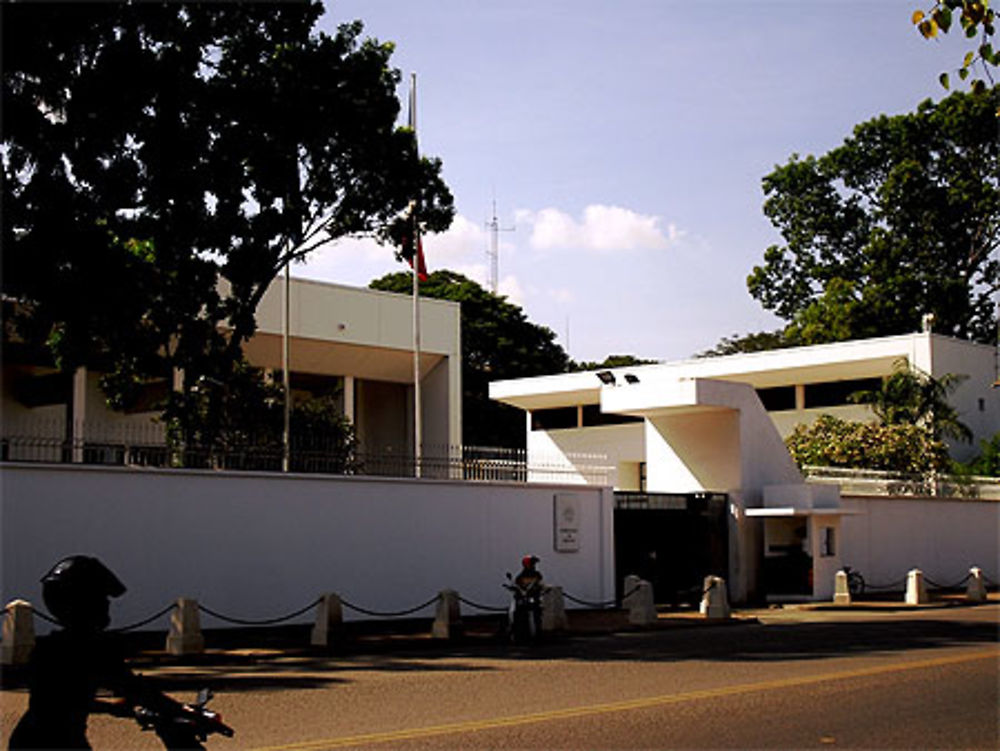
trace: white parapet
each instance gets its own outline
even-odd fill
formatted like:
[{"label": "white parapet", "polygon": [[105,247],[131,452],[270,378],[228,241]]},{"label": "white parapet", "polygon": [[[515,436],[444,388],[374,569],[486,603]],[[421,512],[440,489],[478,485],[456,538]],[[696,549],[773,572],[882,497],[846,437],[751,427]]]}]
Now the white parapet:
[{"label": "white parapet", "polygon": [[835,575],[834,597],[833,602],[837,605],[850,605],[852,601],[851,593],[849,589],[848,576],[847,572],[843,570],[838,570]]},{"label": "white parapet", "polygon": [[26,664],[29,660],[35,644],[35,638],[33,616],[33,608],[29,602],[20,599],[15,599],[6,605],[2,628],[2,643],[0,643],[0,664],[10,666]]},{"label": "white parapet", "polygon": [[699,610],[704,617],[712,619],[728,619],[731,614],[725,581],[722,577],[714,576],[706,576],[704,580],[703,595]]},{"label": "white parapet", "polygon": [[337,594],[327,593],[321,597],[317,607],[316,621],[311,634],[311,646],[332,647],[343,628],[343,615],[341,599]]},{"label": "white parapet", "polygon": [[561,586],[552,586],[545,589],[542,598],[542,632],[548,632],[566,630],[568,626],[568,622],[565,610],[563,591]]},{"label": "white parapet", "polygon": [[981,569],[973,566],[970,570],[966,593],[966,599],[970,602],[982,602],[986,601],[987,597],[985,582]]},{"label": "white parapet", "polygon": [[205,641],[201,630],[199,608],[196,600],[189,598],[179,598],[170,619],[170,630],[167,637],[166,648],[169,653],[175,655],[187,655],[204,653]]},{"label": "white parapet", "polygon": [[462,627],[461,623],[459,595],[455,590],[447,589],[440,592],[437,603],[436,615],[432,628],[432,636],[436,639],[450,639],[460,634]]},{"label": "white parapet", "polygon": [[915,605],[919,605],[929,603],[929,598],[923,573],[920,569],[913,569],[908,572],[905,599],[906,604]]}]

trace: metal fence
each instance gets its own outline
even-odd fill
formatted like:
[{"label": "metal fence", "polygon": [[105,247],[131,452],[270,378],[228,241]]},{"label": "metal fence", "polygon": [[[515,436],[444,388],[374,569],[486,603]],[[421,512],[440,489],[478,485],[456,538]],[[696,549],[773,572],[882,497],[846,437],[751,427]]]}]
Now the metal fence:
[{"label": "metal fence", "polygon": [[865,496],[932,497],[964,499],[1000,500],[1000,478],[956,475],[930,474],[919,474],[829,467],[807,466],[802,469],[808,483],[839,485],[843,494]]},{"label": "metal fence", "polygon": [[[529,459],[523,448],[424,445],[418,463],[410,447],[376,446],[345,447],[342,442],[313,434],[291,438],[287,470],[297,473],[507,482],[563,482],[606,485],[610,472],[605,456],[594,454],[569,454]],[[211,445],[168,443],[163,427],[155,424],[80,424],[69,438],[61,421],[23,425],[4,425],[0,438],[0,462],[68,463],[113,466],[279,472],[284,470],[285,450],[282,444],[271,439],[244,436]]]}]

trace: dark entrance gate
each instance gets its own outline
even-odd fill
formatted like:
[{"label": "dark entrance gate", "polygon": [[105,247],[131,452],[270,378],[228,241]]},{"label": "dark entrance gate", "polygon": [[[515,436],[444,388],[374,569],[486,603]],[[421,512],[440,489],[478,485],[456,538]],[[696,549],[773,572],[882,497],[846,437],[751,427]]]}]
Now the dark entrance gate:
[{"label": "dark entrance gate", "polygon": [[672,494],[616,492],[614,517],[615,531],[616,584],[618,596],[622,597],[622,581],[628,574],[635,574],[652,583],[656,602],[676,607],[682,604],[698,605],[705,575],[728,576],[728,496],[718,493]]}]

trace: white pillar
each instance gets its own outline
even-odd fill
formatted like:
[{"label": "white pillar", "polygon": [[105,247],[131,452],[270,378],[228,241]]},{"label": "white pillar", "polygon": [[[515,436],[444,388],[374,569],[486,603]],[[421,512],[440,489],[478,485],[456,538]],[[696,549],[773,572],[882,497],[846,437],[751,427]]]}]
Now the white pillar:
[{"label": "white pillar", "polygon": [[566,630],[568,626],[568,622],[565,610],[562,586],[552,586],[544,590],[542,598],[542,631],[546,632]]},{"label": "white pillar", "polygon": [[981,569],[977,567],[970,568],[970,574],[966,592],[966,599],[970,602],[984,602],[987,598],[985,583]]},{"label": "white pillar", "polygon": [[0,643],[0,664],[7,666],[22,665],[28,662],[35,643],[35,638],[32,605],[25,600],[17,599],[7,604],[2,622],[2,643]]},{"label": "white pillar", "polygon": [[655,608],[653,587],[650,582],[640,579],[635,590],[628,598],[628,620],[631,625],[644,626],[654,625],[657,621],[657,613]]},{"label": "white pillar", "polygon": [[833,602],[838,605],[851,605],[852,599],[849,589],[848,576],[844,570],[838,570],[835,575],[834,597]]},{"label": "white pillar", "polygon": [[331,647],[336,642],[337,636],[341,633],[343,624],[342,605],[340,597],[332,593],[327,593],[322,596],[318,605],[315,624],[311,634],[311,646]]},{"label": "white pillar", "polygon": [[700,605],[699,611],[704,617],[712,619],[727,619],[731,616],[725,580],[717,576],[707,576],[704,580],[703,596]]},{"label": "white pillar", "polygon": [[343,391],[344,413],[345,416],[353,426],[355,423],[355,378],[352,376],[344,376],[343,383],[344,381]]},{"label": "white pillar", "polygon": [[188,598],[179,598],[170,619],[170,630],[167,637],[166,648],[169,653],[175,655],[182,655],[199,654],[204,652],[205,643],[200,624],[199,610],[196,600]]},{"label": "white pillar", "polygon": [[449,588],[440,592],[437,604],[436,614],[432,629],[432,636],[436,639],[450,639],[460,634],[461,628],[459,593]]},{"label": "white pillar", "polygon": [[929,598],[927,592],[923,572],[918,569],[913,569],[908,572],[905,599],[906,604],[915,605],[925,604],[929,602]]}]

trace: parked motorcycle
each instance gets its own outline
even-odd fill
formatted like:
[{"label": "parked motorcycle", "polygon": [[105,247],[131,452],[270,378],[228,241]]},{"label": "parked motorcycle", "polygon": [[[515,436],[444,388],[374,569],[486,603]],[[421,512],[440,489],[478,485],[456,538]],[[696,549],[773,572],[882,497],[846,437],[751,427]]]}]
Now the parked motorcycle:
[{"label": "parked motorcycle", "polygon": [[232,738],[234,730],[223,722],[220,714],[206,708],[213,695],[209,689],[201,689],[194,704],[184,704],[182,710],[176,713],[161,712],[144,707],[135,707],[134,716],[142,729],[154,731],[169,751],[204,751],[204,743],[210,735],[217,734]]},{"label": "parked motorcycle", "polygon": [[540,582],[524,587],[520,586],[512,577],[511,573],[507,572],[508,583],[501,585],[511,593],[511,601],[507,616],[507,637],[512,643],[521,644],[531,644],[537,642],[542,632],[542,597],[543,587]]}]

